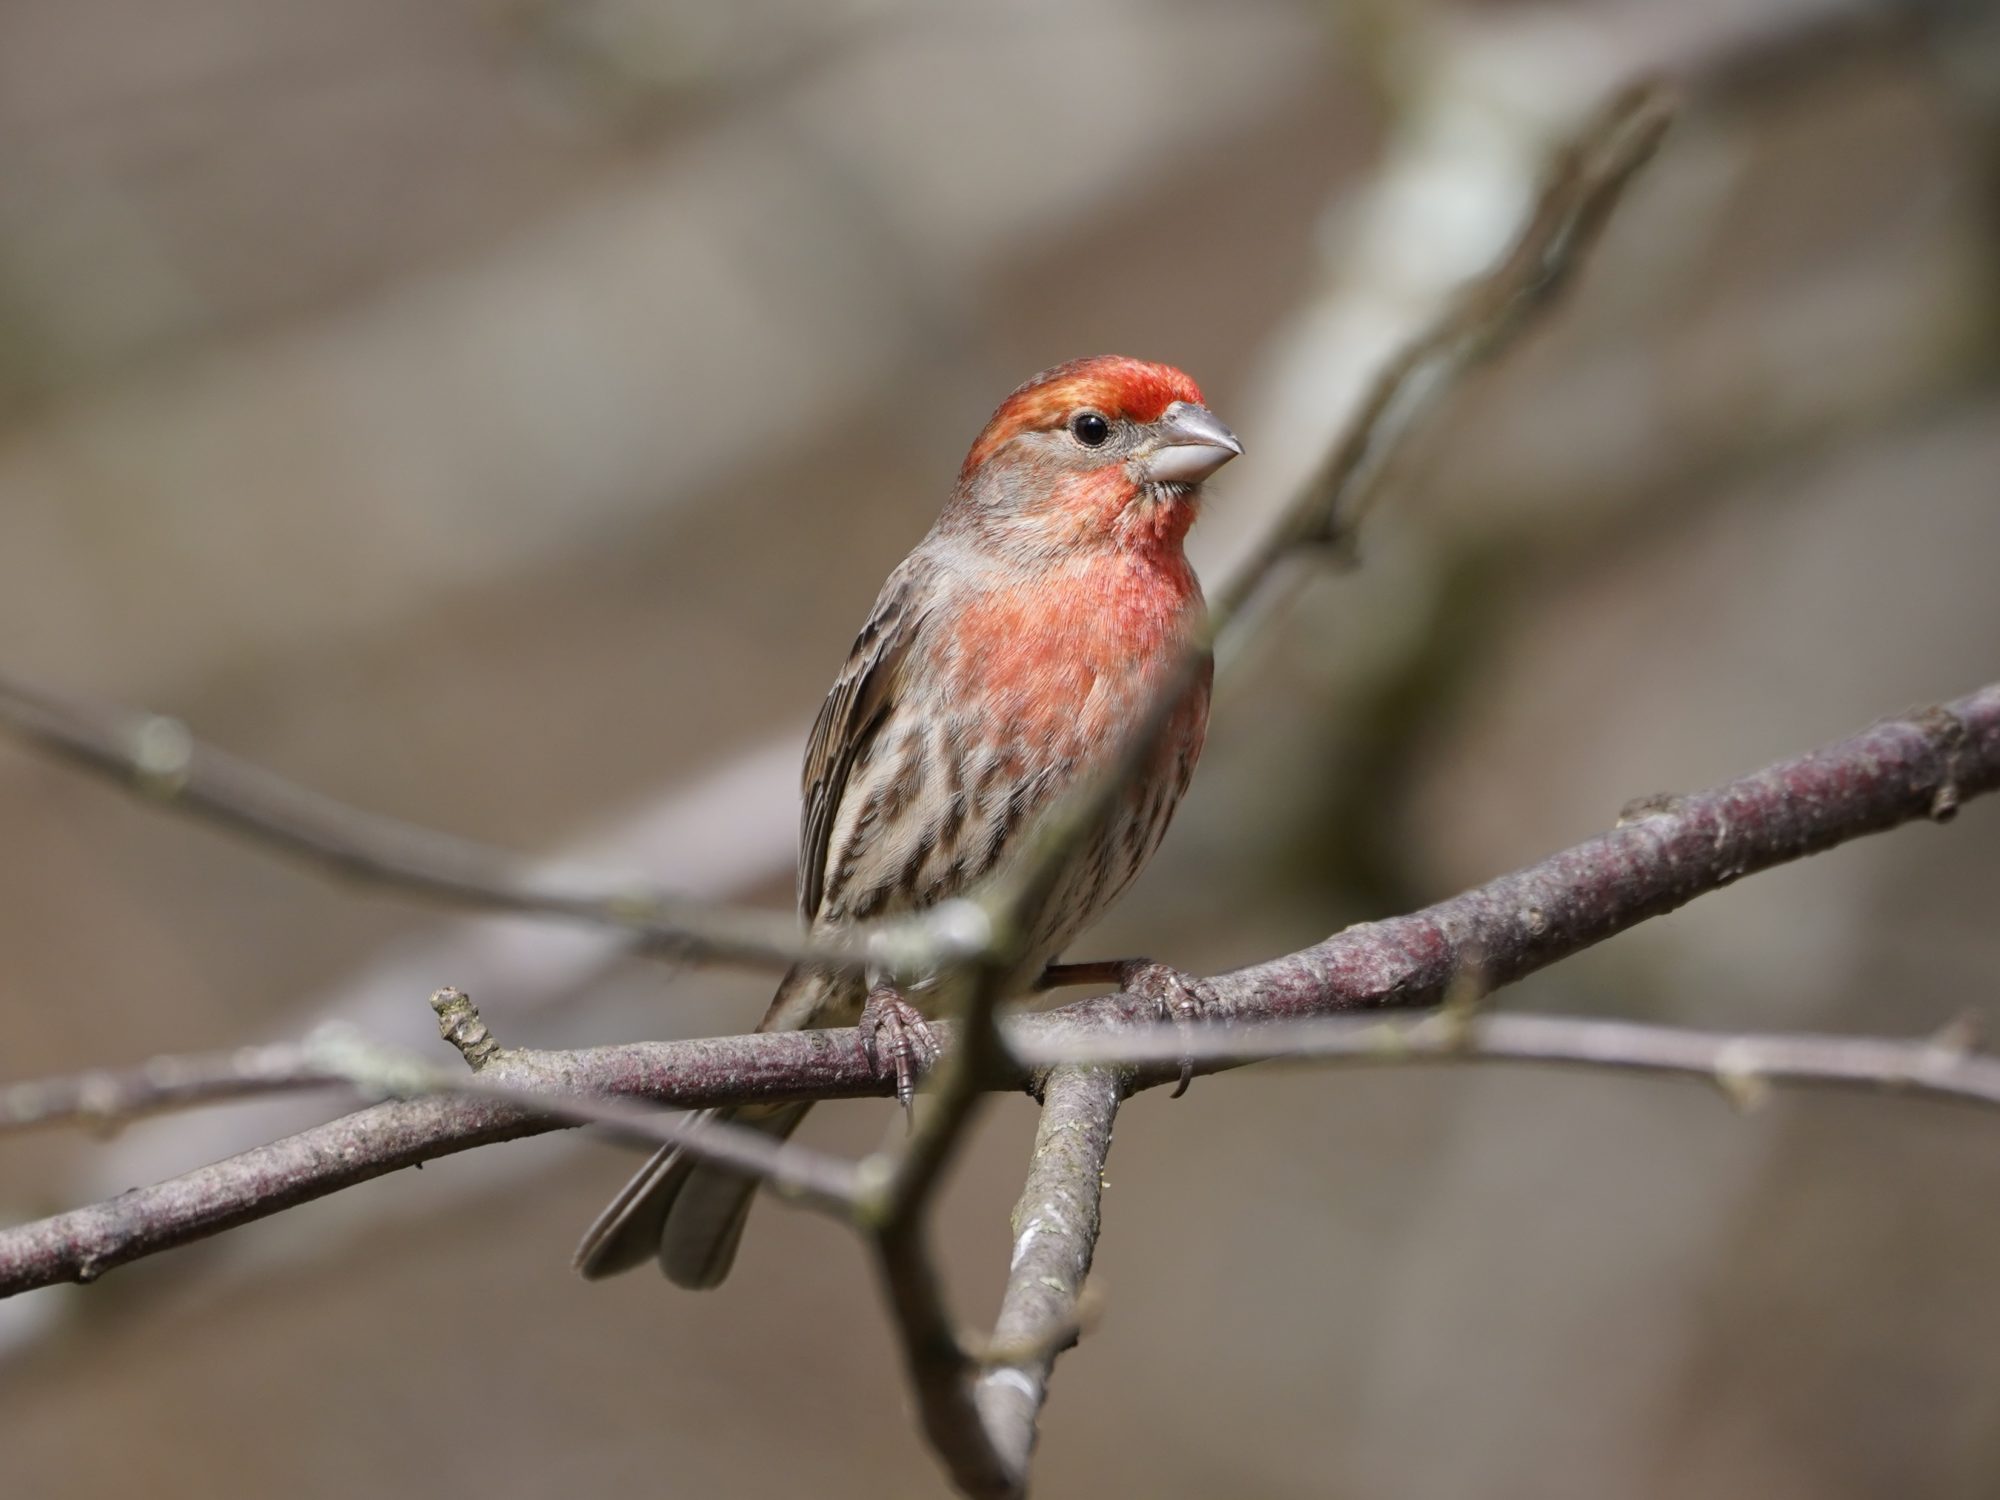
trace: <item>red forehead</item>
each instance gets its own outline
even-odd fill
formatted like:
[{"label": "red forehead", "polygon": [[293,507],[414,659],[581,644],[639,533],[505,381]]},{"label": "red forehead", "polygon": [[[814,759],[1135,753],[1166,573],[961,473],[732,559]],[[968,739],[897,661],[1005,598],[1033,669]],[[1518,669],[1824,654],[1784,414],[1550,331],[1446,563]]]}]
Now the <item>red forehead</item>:
[{"label": "red forehead", "polygon": [[968,455],[963,473],[976,468],[992,450],[1019,433],[1058,426],[1076,409],[1088,407],[1108,417],[1153,422],[1176,400],[1201,405],[1203,398],[1195,381],[1175,367],[1122,356],[1099,356],[1060,364],[1029,379],[1002,402]]}]

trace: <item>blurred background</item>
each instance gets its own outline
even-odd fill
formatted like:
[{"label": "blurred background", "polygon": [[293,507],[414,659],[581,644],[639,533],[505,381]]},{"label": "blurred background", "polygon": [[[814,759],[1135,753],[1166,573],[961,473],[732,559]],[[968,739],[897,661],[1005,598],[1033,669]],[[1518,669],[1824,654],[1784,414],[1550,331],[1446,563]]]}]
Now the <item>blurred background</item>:
[{"label": "blurred background", "polygon": [[[226,747],[361,806],[713,896],[788,903],[799,745],[881,577],[926,528],[971,437],[1011,385],[1060,358],[1116,350],[1184,365],[1249,447],[1214,486],[1197,559],[1214,577],[1313,457],[1365,373],[1503,242],[1563,125],[1638,70],[1678,77],[1688,108],[1564,307],[1465,391],[1364,535],[1359,569],[1318,572],[1225,671],[1202,775],[1156,865],[1086,947],[1221,970],[1450,893],[1604,828],[1632,796],[1707,784],[1993,677],[2000,666],[1999,23],[1990,5],[1772,0],[1532,4],[580,0],[9,0],[0,7],[0,662],[49,686],[167,710]],[[1692,1085],[1500,1071],[1230,1074],[1121,1117],[1096,1271],[1106,1319],[1058,1369],[1037,1468],[1042,1495],[1985,1497],[2000,1487],[2000,1127],[1979,1116],[1884,1098],[1781,1095],[1747,1118]],[[770,1205],[723,1292],[684,1296],[647,1275],[586,1287],[566,1269],[575,1236],[633,1163],[604,1145],[548,1138],[444,1160],[75,1287],[0,1303],[0,1453],[17,1496],[935,1495],[862,1253],[834,1226]],[[332,1014],[434,1050],[428,991],[463,985],[508,1044],[564,1045],[744,1029],[770,981],[631,962],[599,936],[449,915],[340,887],[0,744],[0,1072],[14,1078],[295,1034]],[[1951,828],[1913,827],[1735,887],[1502,996],[1504,1004],[1729,1025],[1918,1032],[2000,1005],[2000,809],[1976,803]],[[24,1220],[188,1168],[331,1111],[297,1102],[0,1142],[0,1219]],[[995,1106],[940,1227],[960,1310],[991,1315],[1034,1111]],[[822,1108],[808,1138],[860,1152],[896,1125],[873,1103]]]}]

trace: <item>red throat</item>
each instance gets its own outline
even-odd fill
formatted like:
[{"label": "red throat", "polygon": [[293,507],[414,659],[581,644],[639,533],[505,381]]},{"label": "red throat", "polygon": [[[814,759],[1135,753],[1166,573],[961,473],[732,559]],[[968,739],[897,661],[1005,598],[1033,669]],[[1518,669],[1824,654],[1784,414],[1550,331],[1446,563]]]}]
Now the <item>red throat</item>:
[{"label": "red throat", "polygon": [[1075,518],[1080,535],[1110,536],[1123,552],[1158,558],[1180,558],[1182,545],[1199,508],[1196,492],[1185,487],[1159,486],[1144,495],[1134,486],[1121,463],[1076,478],[1072,504],[1064,509]]},{"label": "red throat", "polygon": [[1082,747],[1117,735],[1157,674],[1175,660],[1200,618],[1201,592],[1191,569],[1176,547],[1171,556],[1148,558],[1125,552],[1083,555],[1040,574],[985,592],[954,621],[949,657],[966,687],[992,703],[995,715],[1029,739]]}]

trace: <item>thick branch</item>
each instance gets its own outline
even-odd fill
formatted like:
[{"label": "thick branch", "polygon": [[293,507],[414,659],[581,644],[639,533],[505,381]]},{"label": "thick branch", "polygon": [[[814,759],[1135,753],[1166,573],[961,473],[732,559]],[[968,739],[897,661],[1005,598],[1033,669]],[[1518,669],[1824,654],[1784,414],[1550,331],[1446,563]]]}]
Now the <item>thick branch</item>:
[{"label": "thick branch", "polygon": [[1048,1077],[1030,1173],[1013,1217],[1014,1242],[1007,1285],[994,1333],[988,1369],[976,1388],[976,1400],[988,1437],[1018,1491],[1024,1488],[1040,1412],[1056,1356],[1075,1342],[1079,1328],[1079,1303],[1099,1232],[1103,1173],[1124,1085],[1116,1071],[1062,1066]]},{"label": "thick branch", "polygon": [[950,1319],[928,1241],[926,1194],[905,1200],[884,1193],[890,1212],[877,1229],[878,1264],[926,1435],[963,1494],[1000,1500],[1024,1492],[1037,1419],[1055,1356],[1075,1341],[1077,1300],[1096,1240],[1101,1171],[1109,1147],[1111,1122],[1122,1093],[1119,1075],[1106,1069],[1058,1068],[1043,1089],[1043,1109],[1027,1184],[1015,1213],[1015,1249],[999,1322],[983,1358],[976,1356]]},{"label": "thick branch", "polygon": [[[1912,819],[1949,816],[1959,803],[2000,786],[2000,684],[1941,707],[1876,725],[1856,736],[1707,792],[1650,800],[1606,834],[1418,913],[1345,930],[1306,950],[1217,979],[1224,1015],[1247,1022],[1439,1003],[1466,972],[1491,988],[1525,975],[1742,876]],[[408,1165],[487,1143],[551,1129],[554,1123],[485,1100],[431,1098],[381,1105],[102,1204],[0,1233],[0,1294],[91,1277],[113,1266],[244,1223]],[[631,1094],[681,1106],[884,1094],[850,1030],[768,1034],[549,1053],[504,1052],[486,1066],[511,1083],[556,1091]],[[1007,1023],[1017,1050],[1057,1049],[1145,1020],[1151,1007],[1127,996],[1106,996]],[[986,1078],[988,1087],[1019,1087],[1018,1073]],[[1174,1076],[1168,1066],[1145,1078],[1148,1085]]]},{"label": "thick branch", "polygon": [[1948,820],[1966,799],[2000,788],[2000,684],[1950,703],[1876,725],[1858,735],[1708,791],[1679,796],[1659,795],[1629,805],[1614,829],[1562,853],[1420,912],[1349,929],[1299,953],[1237,972],[1220,981],[1227,1013],[1259,1017],[1294,1016],[1366,1006],[1439,1004],[1465,975],[1477,975],[1487,988],[1504,985],[1739,878],[1914,819]]},{"label": "thick branch", "polygon": [[[687,1105],[745,1099],[797,1097],[800,1081],[816,1077],[836,1097],[881,1091],[866,1067],[824,1068],[827,1033],[796,1033],[820,1045],[786,1048],[784,1056],[759,1057],[758,1037],[565,1052],[502,1051],[489,1058],[476,1077],[424,1068],[404,1070],[393,1082],[399,1091],[424,1094],[373,1106],[106,1202],[0,1232],[0,1296],[65,1281],[89,1282],[118,1265],[238,1226],[408,1166],[476,1147],[585,1123],[648,1146],[679,1143],[712,1162],[772,1179],[779,1192],[846,1215],[858,1193],[855,1170],[836,1158],[739,1130],[690,1129],[682,1119],[603,1096],[656,1097]],[[99,1071],[71,1079],[16,1084],[0,1089],[0,1129],[80,1119],[102,1120],[259,1093],[382,1084],[311,1043],[161,1060],[121,1072]]]}]

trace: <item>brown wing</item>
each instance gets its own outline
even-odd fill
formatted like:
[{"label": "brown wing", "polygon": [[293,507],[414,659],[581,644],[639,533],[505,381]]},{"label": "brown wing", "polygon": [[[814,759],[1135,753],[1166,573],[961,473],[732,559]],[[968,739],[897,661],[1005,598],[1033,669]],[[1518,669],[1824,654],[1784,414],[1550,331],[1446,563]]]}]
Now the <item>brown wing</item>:
[{"label": "brown wing", "polygon": [[823,895],[828,844],[850,772],[890,711],[906,658],[924,613],[920,587],[926,571],[914,555],[891,574],[813,726],[804,761],[798,897],[801,914],[809,922],[817,915]]}]

